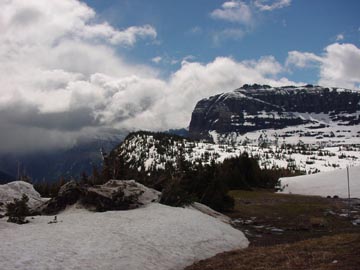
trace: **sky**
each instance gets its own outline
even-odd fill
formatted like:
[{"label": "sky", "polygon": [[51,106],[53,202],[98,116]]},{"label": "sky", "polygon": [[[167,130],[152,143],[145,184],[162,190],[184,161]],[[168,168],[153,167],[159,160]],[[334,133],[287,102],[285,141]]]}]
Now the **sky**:
[{"label": "sky", "polygon": [[299,0],[108,0],[51,0],[2,0],[0,4],[0,86],[0,152],[36,151],[70,147],[83,137],[105,136],[128,130],[144,129],[158,131],[189,126],[192,109],[200,99],[216,94],[236,89],[247,83],[269,84],[275,86],[307,84],[360,89],[360,21],[357,13],[360,9],[360,0],[320,0],[309,1]]}]

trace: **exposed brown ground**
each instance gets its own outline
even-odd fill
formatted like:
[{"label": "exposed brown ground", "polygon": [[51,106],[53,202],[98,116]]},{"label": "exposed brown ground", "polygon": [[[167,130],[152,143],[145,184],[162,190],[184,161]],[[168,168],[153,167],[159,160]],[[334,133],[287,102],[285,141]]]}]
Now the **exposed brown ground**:
[{"label": "exposed brown ground", "polygon": [[251,247],[247,249],[219,254],[212,258],[207,260],[201,261],[185,269],[188,270],[286,270],[296,270],[300,269],[307,270],[328,270],[332,269],[351,270],[360,269],[360,233],[355,234],[342,234],[331,236],[327,236],[320,238],[306,240],[291,244],[284,244],[267,247]]},{"label": "exposed brown ground", "polygon": [[350,270],[360,269],[360,226],[354,226],[350,221],[360,215],[359,206],[352,206],[352,219],[343,216],[347,211],[347,204],[341,199],[330,199],[313,196],[306,196],[277,194],[264,190],[256,191],[232,191],[231,195],[235,198],[236,203],[235,210],[227,214],[237,222],[235,226],[245,232],[251,243],[248,249],[233,251],[219,254],[212,258],[200,262],[185,269],[188,270],[241,270],[245,269],[258,270],[306,269],[317,270],[333,269]]}]

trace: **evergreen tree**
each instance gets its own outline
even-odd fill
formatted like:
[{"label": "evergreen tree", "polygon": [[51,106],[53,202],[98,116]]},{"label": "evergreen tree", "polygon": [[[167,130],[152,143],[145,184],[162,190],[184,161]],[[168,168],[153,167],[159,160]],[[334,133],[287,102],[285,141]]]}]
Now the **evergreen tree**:
[{"label": "evergreen tree", "polygon": [[84,184],[89,184],[89,179],[87,174],[84,170],[84,172],[82,172],[81,177],[81,183]]},{"label": "evergreen tree", "polygon": [[100,183],[101,178],[97,168],[96,166],[93,166],[92,174],[91,179],[93,184],[97,184]]},{"label": "evergreen tree", "polygon": [[27,203],[29,199],[27,195],[23,194],[21,200],[15,198],[13,203],[8,203],[6,206],[7,211],[6,214],[8,216],[8,220],[6,221],[20,224],[24,224],[30,222],[24,218],[26,218],[26,216],[30,215],[30,211],[28,207]]}]

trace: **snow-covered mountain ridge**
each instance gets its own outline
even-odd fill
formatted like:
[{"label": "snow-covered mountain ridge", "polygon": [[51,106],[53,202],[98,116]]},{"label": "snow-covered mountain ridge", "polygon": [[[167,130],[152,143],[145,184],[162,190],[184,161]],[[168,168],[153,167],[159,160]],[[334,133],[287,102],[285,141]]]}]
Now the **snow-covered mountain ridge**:
[{"label": "snow-covered mountain ridge", "polygon": [[191,137],[212,140],[216,142],[225,142],[230,141],[241,142],[247,137],[259,137],[259,132],[265,130],[269,137],[286,138],[287,142],[296,143],[301,139],[307,143],[356,143],[360,136],[360,92],[353,90],[334,88],[327,88],[309,85],[298,87],[291,86],[274,88],[266,85],[255,85],[246,85],[234,91],[210,97],[199,101],[192,114],[189,131]]}]

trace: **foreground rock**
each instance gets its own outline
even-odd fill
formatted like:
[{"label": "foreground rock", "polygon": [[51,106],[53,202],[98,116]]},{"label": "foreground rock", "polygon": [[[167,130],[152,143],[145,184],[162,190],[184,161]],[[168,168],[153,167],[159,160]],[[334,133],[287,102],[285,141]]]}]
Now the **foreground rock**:
[{"label": "foreground rock", "polygon": [[58,196],[48,201],[38,209],[39,212],[45,214],[55,214],[63,210],[67,207],[76,203],[78,203],[90,210],[98,211],[121,210],[125,210],[134,209],[152,202],[158,202],[160,199],[161,193],[153,189],[148,188],[132,180],[111,180],[104,184],[90,187],[90,186],[81,185],[73,181],[66,183],[59,191]]}]

